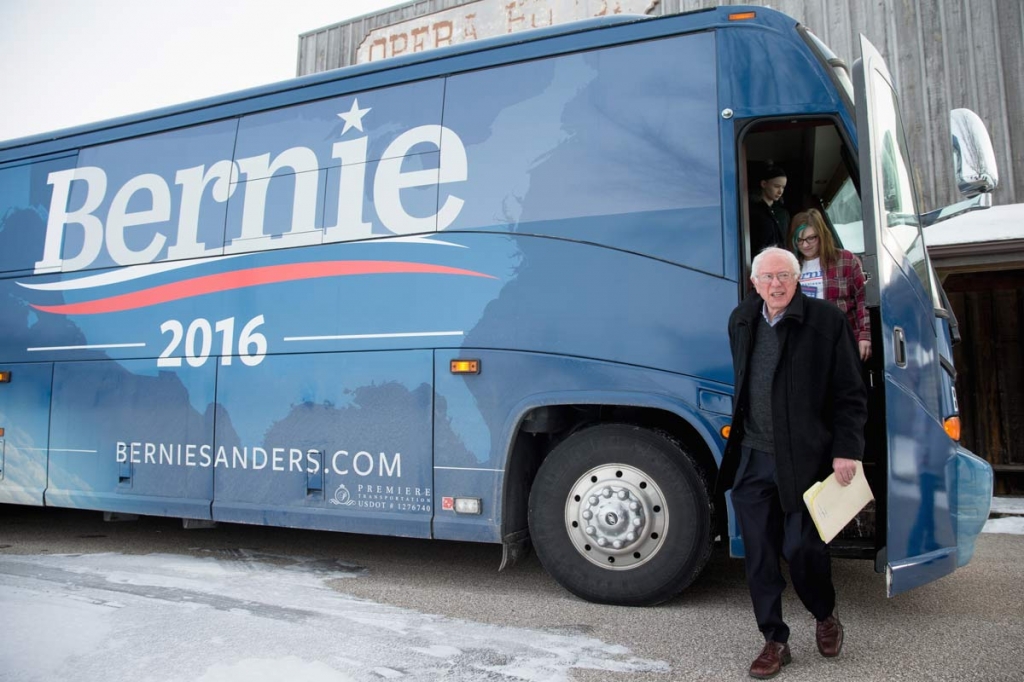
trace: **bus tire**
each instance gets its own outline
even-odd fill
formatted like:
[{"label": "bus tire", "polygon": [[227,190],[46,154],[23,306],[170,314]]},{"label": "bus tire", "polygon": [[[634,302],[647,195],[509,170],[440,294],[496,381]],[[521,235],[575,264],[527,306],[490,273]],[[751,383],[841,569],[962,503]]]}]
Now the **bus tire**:
[{"label": "bus tire", "polygon": [[529,496],[529,527],[532,543],[544,568],[565,589],[586,600],[599,603],[636,606],[654,605],[668,600],[690,585],[707,563],[712,547],[711,524],[712,508],[704,473],[682,446],[665,434],[625,424],[601,424],[576,432],[554,448],[541,465]]}]

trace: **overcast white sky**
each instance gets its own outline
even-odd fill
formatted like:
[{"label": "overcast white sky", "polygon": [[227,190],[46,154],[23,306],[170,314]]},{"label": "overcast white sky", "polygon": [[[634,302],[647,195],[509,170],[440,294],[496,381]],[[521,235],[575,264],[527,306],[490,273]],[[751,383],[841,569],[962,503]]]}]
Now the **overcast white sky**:
[{"label": "overcast white sky", "polygon": [[407,2],[403,0],[0,0],[0,141],[22,137],[180,103],[295,77],[299,33]]}]

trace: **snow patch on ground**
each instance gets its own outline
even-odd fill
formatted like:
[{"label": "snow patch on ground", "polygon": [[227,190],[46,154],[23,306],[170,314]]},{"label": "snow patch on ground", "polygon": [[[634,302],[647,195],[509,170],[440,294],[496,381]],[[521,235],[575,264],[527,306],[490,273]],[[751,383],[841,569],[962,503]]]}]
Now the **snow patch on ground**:
[{"label": "snow patch on ground", "polygon": [[982,533],[995,533],[1024,535],[1024,516],[1009,516],[1005,517],[990,519],[985,523]]},{"label": "snow patch on ground", "polygon": [[982,532],[987,533],[1015,534],[1024,535],[1024,497],[993,497],[990,509],[990,515],[1005,515],[998,518],[989,518],[983,528]]},{"label": "snow patch on ground", "polygon": [[991,504],[990,513],[1024,515],[1024,497],[994,497]]},{"label": "snow patch on ground", "polygon": [[307,661],[295,656],[287,656],[281,659],[266,659],[254,658],[227,665],[221,664],[213,664],[196,682],[233,682],[259,680],[301,680],[305,682],[353,682],[355,678],[340,672],[321,662]]},{"label": "snow patch on ground", "polygon": [[583,669],[614,672],[669,672],[668,663],[634,657],[627,648],[583,635],[484,624],[411,611],[348,596],[326,587],[327,580],[358,575],[362,569],[311,561],[279,565],[252,555],[196,557],[159,555],[111,554],[40,556],[0,555],[0,606],[5,634],[0,639],[0,676],[6,682],[42,682],[57,679],[112,682],[212,682],[300,680],[307,682],[358,682],[364,680],[567,680],[573,670]]}]

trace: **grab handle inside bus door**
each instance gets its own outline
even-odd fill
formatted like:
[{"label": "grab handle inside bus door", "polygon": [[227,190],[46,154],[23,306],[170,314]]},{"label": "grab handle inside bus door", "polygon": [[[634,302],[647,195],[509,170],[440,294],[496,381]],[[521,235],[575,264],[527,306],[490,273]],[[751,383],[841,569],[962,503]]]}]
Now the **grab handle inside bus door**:
[{"label": "grab handle inside bus door", "polygon": [[904,330],[900,327],[895,327],[893,332],[894,348],[895,361],[897,366],[903,368],[907,367],[907,359],[906,340]]}]

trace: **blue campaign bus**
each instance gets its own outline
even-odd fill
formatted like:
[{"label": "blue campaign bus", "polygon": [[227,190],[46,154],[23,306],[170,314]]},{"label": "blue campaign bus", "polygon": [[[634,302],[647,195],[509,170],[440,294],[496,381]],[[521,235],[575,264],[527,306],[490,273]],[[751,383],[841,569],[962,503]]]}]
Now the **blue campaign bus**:
[{"label": "blue campaign bus", "polygon": [[[567,589],[591,601],[651,605],[677,595],[701,572],[717,538],[737,557],[744,551],[728,502],[712,492],[733,402],[726,318],[747,290],[750,260],[747,201],[753,165],[771,160],[787,169],[790,210],[818,206],[847,247],[861,254],[868,274],[874,357],[866,369],[871,405],[866,466],[877,502],[834,546],[834,553],[872,559],[892,595],[944,575],[968,561],[991,499],[991,468],[957,444],[951,341],[956,326],[928,260],[897,100],[884,64],[867,41],[852,73],[804,26],[770,9],[730,7],[657,18],[616,17],[556,27],[367,64],[0,145],[0,502],[345,532],[503,544],[505,566],[532,544],[545,568]],[[969,200],[945,213],[983,205],[996,180],[987,133],[963,116],[958,172]]]}]

